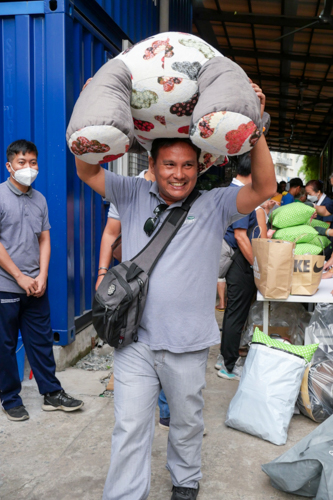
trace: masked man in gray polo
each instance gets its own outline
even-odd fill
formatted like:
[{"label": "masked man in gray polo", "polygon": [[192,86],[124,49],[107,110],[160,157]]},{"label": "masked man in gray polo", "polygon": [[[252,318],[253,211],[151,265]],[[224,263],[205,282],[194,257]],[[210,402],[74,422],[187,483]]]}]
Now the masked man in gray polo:
[{"label": "masked man in gray polo", "polygon": [[[276,192],[274,165],[263,135],[252,150],[252,183],[241,188],[220,188],[204,192],[194,203],[184,223],[158,262],[151,276],[145,308],[138,332],[139,341],[114,352],[114,371],[115,383],[114,396],[116,421],[112,439],[111,462],[104,490],[103,500],[143,500],[148,497],[150,486],[151,451],[154,431],[155,406],[162,385],[169,405],[171,416],[167,455],[167,467],[170,472],[173,485],[172,500],[193,500],[197,498],[201,473],[201,448],[204,425],[202,390],[205,386],[205,372],[209,347],[220,342],[220,333],[215,318],[215,298],[222,241],[228,226],[253,210]],[[92,188],[115,205],[119,213],[122,226],[122,243],[123,261],[132,258],[150,241],[143,228],[147,219],[153,216],[154,209],[162,203],[168,206],[159,219],[155,231],[160,227],[169,210],[182,204],[196,185],[199,150],[187,139],[157,139],[153,143],[149,162],[156,179],[154,183],[140,178],[122,177],[76,158],[77,175]],[[264,96],[257,86],[256,93],[264,107]]]}]

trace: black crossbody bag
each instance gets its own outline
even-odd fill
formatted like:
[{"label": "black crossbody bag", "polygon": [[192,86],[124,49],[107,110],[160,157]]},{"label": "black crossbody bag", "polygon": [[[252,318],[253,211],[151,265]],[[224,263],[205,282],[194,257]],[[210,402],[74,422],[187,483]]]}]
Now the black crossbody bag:
[{"label": "black crossbody bag", "polygon": [[160,228],[149,242],[135,257],[108,270],[95,295],[92,310],[92,320],[99,337],[115,348],[121,348],[131,343],[139,341],[137,332],[142,316],[148,291],[149,278],[156,264],[184,222],[190,209],[194,202],[200,195],[199,191],[193,190],[181,206],[171,209]]}]

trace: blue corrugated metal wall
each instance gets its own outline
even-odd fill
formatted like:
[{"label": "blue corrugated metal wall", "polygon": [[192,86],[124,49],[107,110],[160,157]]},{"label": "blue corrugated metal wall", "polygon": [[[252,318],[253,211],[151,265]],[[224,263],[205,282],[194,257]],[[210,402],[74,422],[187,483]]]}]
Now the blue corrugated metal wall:
[{"label": "blue corrugated metal wall", "polygon": [[192,5],[191,0],[169,0],[169,31],[180,31],[190,33],[192,33]]},{"label": "blue corrugated metal wall", "polygon": [[[99,6],[92,1],[82,0],[59,0],[57,1],[4,2],[0,4],[1,23],[0,28],[1,43],[0,116],[1,121],[0,144],[3,163],[0,172],[0,182],[4,181],[8,175],[5,166],[5,149],[9,143],[19,138],[31,139],[38,146],[40,173],[34,186],[47,197],[51,227],[52,254],[49,275],[49,293],[52,325],[58,345],[66,345],[75,339],[74,319],[85,311],[91,309],[102,229],[105,221],[105,210],[100,196],[93,192],[79,180],[75,173],[74,158],[66,146],[65,131],[75,102],[85,81],[97,71],[102,64],[121,50],[122,39],[131,38],[112,21]],[[157,9],[151,1],[151,15],[147,17],[148,21],[135,30],[137,19],[132,20],[128,27],[138,38],[150,35],[158,19]],[[144,1],[145,9],[149,2]]]},{"label": "blue corrugated metal wall", "polygon": [[[36,143],[38,148],[40,173],[34,187],[46,196],[49,208],[52,249],[48,288],[51,307],[51,319],[57,345],[66,345],[75,339],[75,318],[91,308],[102,231],[105,223],[105,208],[100,196],[82,183],[76,175],[73,156],[68,150],[65,139],[66,128],[75,102],[85,81],[97,71],[101,65],[120,51],[123,38],[135,42],[158,32],[159,9],[153,0],[98,0],[99,5],[93,0],[37,0],[37,1],[0,2],[0,34],[1,40],[0,77],[0,148],[3,164],[0,170],[0,183],[6,179],[5,152],[7,145],[16,139],[25,138]],[[170,13],[175,11],[177,4],[182,4],[182,9],[171,16],[173,25],[169,28],[185,31],[189,1],[179,2],[171,0]],[[105,11],[112,16],[106,16]]]},{"label": "blue corrugated metal wall", "polygon": [[131,40],[135,43],[151,35],[159,32],[159,16],[158,1],[150,0],[96,0],[121,28],[125,32],[126,32]]}]

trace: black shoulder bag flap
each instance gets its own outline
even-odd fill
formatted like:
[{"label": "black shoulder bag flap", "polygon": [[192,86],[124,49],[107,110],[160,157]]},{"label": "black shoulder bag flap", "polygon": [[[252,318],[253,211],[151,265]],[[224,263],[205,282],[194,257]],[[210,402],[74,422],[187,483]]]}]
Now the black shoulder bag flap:
[{"label": "black shoulder bag flap", "polygon": [[173,238],[184,222],[191,207],[200,194],[198,190],[193,190],[181,206],[171,209],[160,228],[149,242],[135,257],[108,270],[95,295],[92,311],[92,320],[99,337],[115,348],[120,348],[138,340],[137,331],[142,317],[147,295],[149,278],[157,262],[162,255]]}]

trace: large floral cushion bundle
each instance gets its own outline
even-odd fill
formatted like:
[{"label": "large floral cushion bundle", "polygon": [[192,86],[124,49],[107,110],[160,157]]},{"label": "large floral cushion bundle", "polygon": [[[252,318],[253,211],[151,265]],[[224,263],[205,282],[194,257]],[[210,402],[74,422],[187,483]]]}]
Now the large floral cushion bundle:
[{"label": "large floral cushion bundle", "polygon": [[168,32],[151,37],[136,44],[105,64],[96,74],[89,85],[82,92],[75,106],[67,131],[68,146],[76,156],[91,164],[108,162],[120,157],[126,152],[140,152],[150,149],[153,140],[157,138],[190,138],[202,151],[199,170],[204,171],[227,155],[239,155],[250,151],[260,137],[263,128],[260,113],[260,102],[250,84],[246,73],[236,64],[199,38],[186,33]]}]

